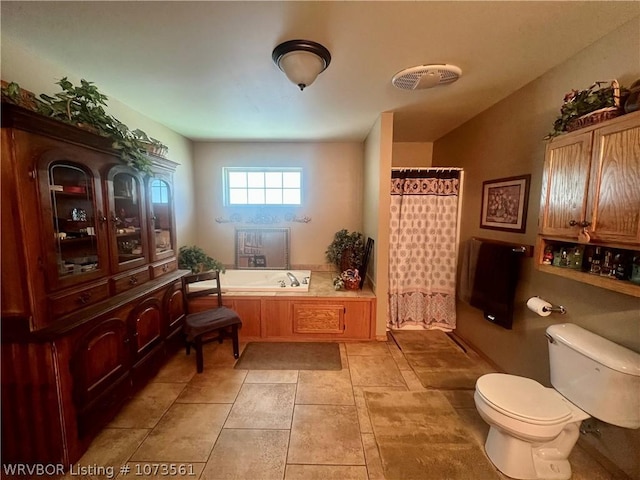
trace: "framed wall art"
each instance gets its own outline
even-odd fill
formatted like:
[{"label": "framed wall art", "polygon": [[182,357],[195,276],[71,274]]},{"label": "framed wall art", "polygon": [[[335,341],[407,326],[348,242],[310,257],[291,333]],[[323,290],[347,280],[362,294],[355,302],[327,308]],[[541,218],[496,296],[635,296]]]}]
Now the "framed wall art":
[{"label": "framed wall art", "polygon": [[529,186],[531,175],[520,176],[491,180],[483,182],[480,228],[490,229],[520,233],[525,233],[529,191]]}]

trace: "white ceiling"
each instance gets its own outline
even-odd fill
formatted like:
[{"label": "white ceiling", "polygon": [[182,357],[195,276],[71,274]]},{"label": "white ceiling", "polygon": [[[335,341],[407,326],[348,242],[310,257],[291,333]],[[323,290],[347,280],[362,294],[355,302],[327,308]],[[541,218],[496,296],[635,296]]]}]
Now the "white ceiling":
[{"label": "white ceiling", "polygon": [[[433,141],[562,62],[640,13],[640,2],[594,1],[509,2],[462,1],[260,2],[161,2],[149,1],[127,2],[16,2],[4,0],[0,4],[2,34],[69,72],[70,76],[91,80],[104,92],[192,140],[249,141],[363,141],[381,111],[395,111],[394,141]],[[271,61],[271,52],[277,44],[297,37],[322,43],[333,55],[329,68],[308,88],[300,92]],[[421,91],[400,91],[391,85],[392,75],[405,68],[429,63],[450,63],[462,68],[462,77],[454,84]]]}]

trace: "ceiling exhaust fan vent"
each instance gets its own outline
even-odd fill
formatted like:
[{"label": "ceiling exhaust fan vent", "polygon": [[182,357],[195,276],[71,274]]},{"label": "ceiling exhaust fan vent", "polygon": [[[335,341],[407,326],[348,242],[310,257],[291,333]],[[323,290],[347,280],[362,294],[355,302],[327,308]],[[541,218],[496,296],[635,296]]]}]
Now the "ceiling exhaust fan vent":
[{"label": "ceiling exhaust fan vent", "polygon": [[423,65],[405,69],[397,73],[392,80],[392,84],[398,88],[406,90],[417,90],[435,87],[435,86],[449,84],[455,82],[461,75],[461,69],[457,66],[446,64],[439,64],[437,65]]}]

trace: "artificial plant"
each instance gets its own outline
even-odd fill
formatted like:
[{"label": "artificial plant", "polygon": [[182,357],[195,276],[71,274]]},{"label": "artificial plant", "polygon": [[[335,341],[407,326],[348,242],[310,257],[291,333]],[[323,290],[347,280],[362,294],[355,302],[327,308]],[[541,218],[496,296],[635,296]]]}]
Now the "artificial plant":
[{"label": "artificial plant", "polygon": [[623,87],[618,93],[610,82],[596,82],[585,90],[573,90],[565,95],[563,104],[560,110],[560,115],[555,121],[553,125],[553,129],[545,138],[551,138],[566,132],[570,122],[582,116],[600,109],[610,107],[616,107],[616,93],[621,96],[627,91]]},{"label": "artificial plant", "polygon": [[340,272],[349,269],[357,269],[361,268],[365,251],[364,238],[362,233],[358,232],[350,232],[346,229],[342,229],[334,234],[333,240],[327,248],[325,253],[327,261],[335,265]]},{"label": "artificial plant", "polygon": [[180,269],[188,269],[195,273],[212,270],[217,270],[221,272],[225,272],[225,268],[222,263],[206,254],[202,248],[195,246],[183,246],[179,248],[178,257],[178,264]]},{"label": "artificial plant", "polygon": [[[70,124],[94,130],[98,134],[108,137],[112,140],[112,147],[120,152],[121,160],[137,170],[147,173],[151,173],[151,161],[146,155],[152,148],[154,153],[165,154],[167,149],[161,142],[148,136],[141,129],[131,130],[123,123],[116,118],[106,113],[105,108],[107,104],[108,97],[100,92],[93,83],[82,79],[79,86],[75,85],[65,77],[55,83],[61,87],[62,91],[53,95],[42,94],[32,99],[38,113]],[[3,96],[13,103],[20,104],[25,97],[22,90],[16,82],[10,82],[2,90]]]}]

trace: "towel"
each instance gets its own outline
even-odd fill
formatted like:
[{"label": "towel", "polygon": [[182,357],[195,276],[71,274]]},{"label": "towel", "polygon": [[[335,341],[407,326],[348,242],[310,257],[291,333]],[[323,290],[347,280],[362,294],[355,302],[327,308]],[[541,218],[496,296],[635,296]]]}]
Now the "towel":
[{"label": "towel", "polygon": [[470,238],[465,244],[461,264],[458,294],[460,300],[466,303],[470,303],[474,282],[479,249],[483,242],[475,238]]},{"label": "towel", "polygon": [[473,306],[483,310],[485,319],[511,330],[513,317],[513,304],[519,272],[520,255],[513,251],[513,246],[486,242],[482,242],[479,249],[470,303]]}]

